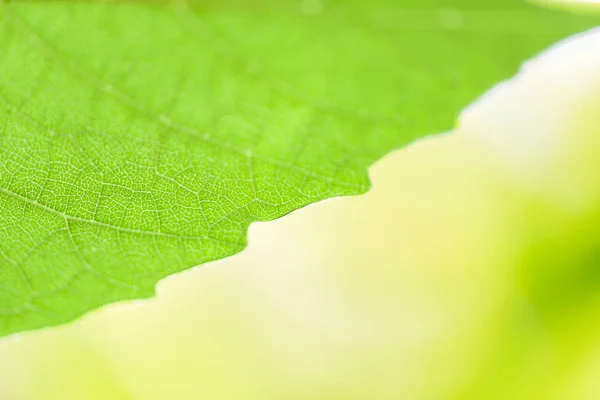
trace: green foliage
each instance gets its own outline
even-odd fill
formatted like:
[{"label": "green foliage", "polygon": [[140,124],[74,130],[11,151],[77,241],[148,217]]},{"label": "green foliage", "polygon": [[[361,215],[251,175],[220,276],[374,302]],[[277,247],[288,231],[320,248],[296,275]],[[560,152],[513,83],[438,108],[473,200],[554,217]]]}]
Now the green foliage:
[{"label": "green foliage", "polygon": [[363,193],[369,187],[367,168],[377,158],[424,135],[447,130],[461,108],[491,84],[514,73],[521,61],[558,39],[591,26],[597,20],[548,11],[514,1],[432,0],[266,1],[208,1],[189,4],[69,2],[14,2],[0,7],[0,335],[62,323],[98,306],[119,300],[152,296],[156,281],[169,274],[241,251],[250,222],[271,220],[313,202],[330,197]]}]

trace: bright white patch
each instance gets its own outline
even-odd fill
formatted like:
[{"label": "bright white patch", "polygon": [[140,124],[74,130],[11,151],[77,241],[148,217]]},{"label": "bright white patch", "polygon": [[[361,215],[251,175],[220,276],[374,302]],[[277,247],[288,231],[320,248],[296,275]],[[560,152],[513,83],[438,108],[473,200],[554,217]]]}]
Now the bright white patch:
[{"label": "bright white patch", "polygon": [[459,125],[459,131],[472,135],[483,141],[498,154],[501,162],[521,180],[530,185],[551,186],[551,180],[557,178],[554,173],[575,174],[566,164],[573,164],[573,160],[584,146],[594,146],[586,136],[589,125],[582,121],[582,106],[587,106],[598,98],[600,91],[600,29],[597,28],[561,41],[539,56],[525,63],[516,77],[496,86],[463,112]]}]

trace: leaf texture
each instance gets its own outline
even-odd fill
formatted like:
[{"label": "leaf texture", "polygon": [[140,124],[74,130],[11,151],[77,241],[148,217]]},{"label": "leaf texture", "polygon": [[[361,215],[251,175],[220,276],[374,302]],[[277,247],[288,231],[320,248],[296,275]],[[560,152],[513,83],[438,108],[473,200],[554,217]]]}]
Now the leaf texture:
[{"label": "leaf texture", "polygon": [[379,157],[420,137],[449,129],[460,108],[496,81],[514,74],[521,61],[562,37],[594,25],[598,19],[549,11],[516,1],[442,0],[223,1],[179,2],[13,2],[0,5],[0,336],[67,322],[85,312],[114,301],[153,296],[155,283],[164,276],[242,251],[250,222],[272,220],[303,206],[330,197],[364,193],[369,187],[367,167]]}]

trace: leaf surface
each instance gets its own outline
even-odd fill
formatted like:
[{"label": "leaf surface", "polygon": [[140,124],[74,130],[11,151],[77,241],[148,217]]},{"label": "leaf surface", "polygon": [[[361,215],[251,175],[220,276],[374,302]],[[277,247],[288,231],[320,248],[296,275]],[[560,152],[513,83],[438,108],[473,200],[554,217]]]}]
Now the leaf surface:
[{"label": "leaf surface", "polygon": [[543,10],[517,1],[443,0],[229,1],[163,2],[16,2],[0,5],[0,335],[63,323],[101,305],[120,300],[153,296],[156,281],[174,272],[237,253],[244,248],[250,222],[272,220],[315,201],[331,197],[363,193],[369,186],[367,167],[379,157],[418,138],[450,128],[460,108],[493,83],[514,73],[520,62],[560,38],[592,26],[598,19]]}]

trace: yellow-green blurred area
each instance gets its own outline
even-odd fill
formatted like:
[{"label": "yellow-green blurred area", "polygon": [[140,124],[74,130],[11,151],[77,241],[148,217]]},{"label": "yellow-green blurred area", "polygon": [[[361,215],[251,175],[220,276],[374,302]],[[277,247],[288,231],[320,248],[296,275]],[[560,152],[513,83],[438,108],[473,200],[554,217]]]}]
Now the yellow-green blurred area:
[{"label": "yellow-green blurred area", "polygon": [[168,278],[159,285],[155,300],[109,306],[66,326],[9,337],[0,341],[0,400],[164,399],[299,400],[535,399],[600,400],[600,74],[600,30],[567,42],[527,65],[515,79],[494,89],[465,111],[453,133],[422,141],[390,155],[372,167],[373,190],[362,196],[329,200],[306,208],[274,222],[255,224],[250,228],[249,247],[239,255]]},{"label": "yellow-green blurred area", "polygon": [[529,0],[533,3],[536,3],[542,6],[549,6],[555,8],[562,8],[566,10],[574,11],[578,11],[588,13],[595,13],[600,12],[600,0]]}]

